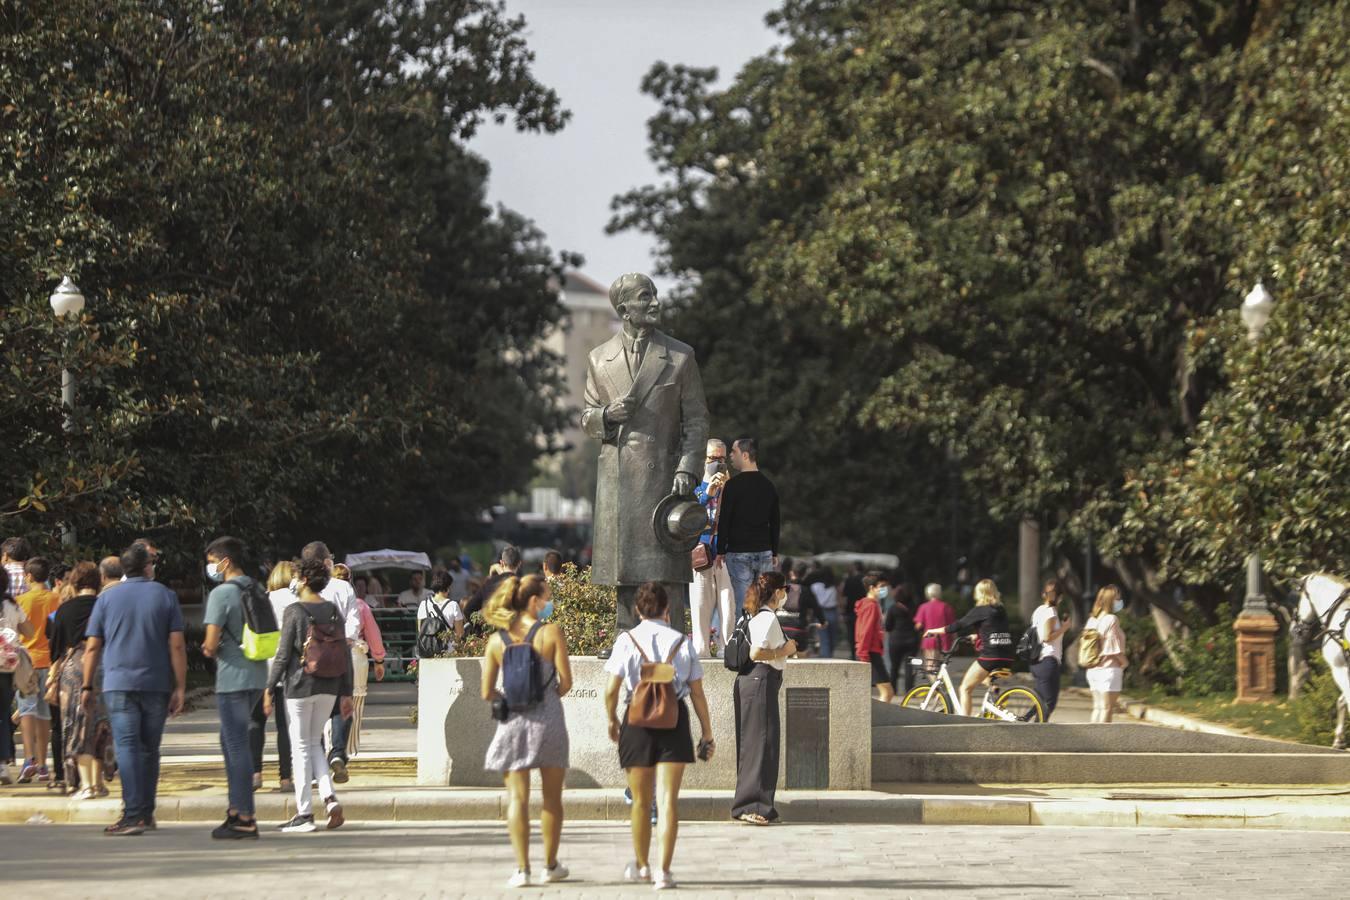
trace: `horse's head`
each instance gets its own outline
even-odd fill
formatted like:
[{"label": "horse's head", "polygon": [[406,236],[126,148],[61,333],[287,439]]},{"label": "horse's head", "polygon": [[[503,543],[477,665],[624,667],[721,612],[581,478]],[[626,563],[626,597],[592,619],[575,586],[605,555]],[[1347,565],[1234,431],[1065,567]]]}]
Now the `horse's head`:
[{"label": "horse's head", "polygon": [[1317,612],[1314,606],[1310,592],[1310,584],[1317,575],[1310,575],[1300,579],[1295,621],[1299,623],[1315,622],[1317,618]]}]

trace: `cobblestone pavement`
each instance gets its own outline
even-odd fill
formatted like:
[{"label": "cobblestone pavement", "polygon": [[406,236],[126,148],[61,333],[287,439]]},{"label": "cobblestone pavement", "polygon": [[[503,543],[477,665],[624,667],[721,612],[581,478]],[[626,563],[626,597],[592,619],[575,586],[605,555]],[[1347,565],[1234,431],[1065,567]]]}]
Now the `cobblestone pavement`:
[{"label": "cobblestone pavement", "polygon": [[[784,825],[759,829],[733,824],[693,824],[682,829],[673,872],[687,896],[739,898],[749,893],[780,897],[1112,897],[1277,897],[1329,895],[1344,873],[1344,835],[1315,832],[1268,832],[853,825],[847,826]],[[244,845],[214,843],[203,825],[164,825],[159,832],[135,838],[106,838],[94,826],[0,826],[6,866],[3,877],[6,896],[56,898],[353,897],[476,897],[521,894],[503,889],[513,865],[504,829],[500,824],[352,825],[337,831],[303,835],[265,834],[261,841]],[[619,824],[577,823],[565,827],[562,859],[572,870],[571,882],[527,889],[525,896],[618,897],[644,896],[648,888],[619,883],[622,865],[631,855],[627,829]]]}]

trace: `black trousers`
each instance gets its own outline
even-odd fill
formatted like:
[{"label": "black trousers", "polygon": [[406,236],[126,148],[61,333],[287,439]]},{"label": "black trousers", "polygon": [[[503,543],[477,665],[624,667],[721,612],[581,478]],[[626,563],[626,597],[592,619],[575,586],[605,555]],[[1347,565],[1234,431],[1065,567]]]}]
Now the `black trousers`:
[{"label": "black trousers", "polygon": [[0,763],[14,763],[16,748],[14,737],[14,727],[11,719],[14,698],[13,677],[12,673],[0,673]]},{"label": "black trousers", "polygon": [[53,761],[52,770],[52,777],[54,781],[65,782],[64,761],[63,716],[58,697],[58,702],[50,705],[50,747]]},{"label": "black trousers", "polygon": [[[290,779],[292,775],[292,759],[284,692],[281,687],[274,687],[273,692],[273,715],[277,730],[277,738],[279,773],[280,779]],[[260,696],[253,709],[249,727],[249,737],[254,773],[261,773],[263,769],[263,759],[266,731],[266,717],[263,712],[262,700]]]},{"label": "black trousers", "polygon": [[1035,688],[1045,705],[1045,713],[1047,722],[1057,703],[1060,690],[1060,677],[1061,665],[1060,660],[1052,656],[1046,656],[1030,666],[1035,682]]},{"label": "black trousers", "polygon": [[887,646],[887,653],[890,664],[891,682],[893,689],[902,697],[914,688],[914,676],[912,660],[918,652],[918,644],[898,644],[888,641]]},{"label": "black trousers", "polygon": [[779,771],[781,721],[778,698],[783,678],[782,672],[766,663],[757,663],[749,673],[737,676],[734,685],[734,704],[736,719],[737,765],[737,785],[731,813],[733,818],[748,814],[758,814],[772,821],[779,816],[774,803]]}]

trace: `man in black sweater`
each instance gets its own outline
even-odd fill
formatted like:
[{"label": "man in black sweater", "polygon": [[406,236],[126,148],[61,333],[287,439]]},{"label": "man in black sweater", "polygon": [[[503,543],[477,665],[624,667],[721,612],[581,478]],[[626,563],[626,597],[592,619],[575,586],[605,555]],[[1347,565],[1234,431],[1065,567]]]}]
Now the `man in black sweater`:
[{"label": "man in black sweater", "polygon": [[741,438],[734,442],[728,459],[737,473],[723,489],[717,538],[717,555],[725,561],[735,597],[736,615],[739,620],[748,587],[759,574],[777,568],[780,527],[779,497],[774,486],[758,469],[756,442],[750,438]]}]

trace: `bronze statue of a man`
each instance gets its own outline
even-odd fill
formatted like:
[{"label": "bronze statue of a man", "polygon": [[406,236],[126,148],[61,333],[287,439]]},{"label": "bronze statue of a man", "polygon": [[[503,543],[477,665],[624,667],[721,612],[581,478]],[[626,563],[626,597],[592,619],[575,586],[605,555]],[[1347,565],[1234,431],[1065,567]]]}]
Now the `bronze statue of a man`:
[{"label": "bronze statue of a man", "polygon": [[664,582],[670,595],[671,622],[683,632],[686,588],[692,578],[689,554],[660,543],[652,525],[655,510],[669,494],[691,497],[699,479],[707,433],[707,409],[699,370],[692,348],[655,329],[662,311],[653,282],[643,274],[623,274],[610,286],[609,297],[622,322],[621,332],[590,352],[581,423],[584,432],[600,441],[591,580],[596,584],[617,585],[616,627],[624,630],[639,623],[634,604],[637,586],[647,581]]}]

